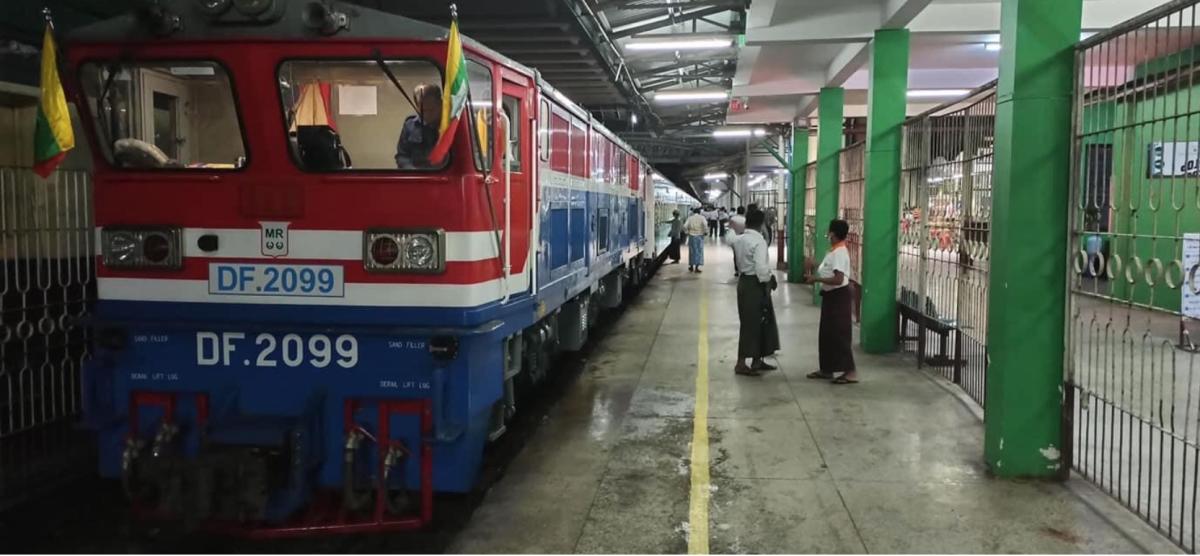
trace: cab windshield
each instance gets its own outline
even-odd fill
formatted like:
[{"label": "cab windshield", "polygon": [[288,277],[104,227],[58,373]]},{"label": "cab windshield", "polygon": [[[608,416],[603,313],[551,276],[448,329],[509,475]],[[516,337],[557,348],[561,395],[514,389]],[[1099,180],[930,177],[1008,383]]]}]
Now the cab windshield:
[{"label": "cab windshield", "polygon": [[81,67],[81,84],[96,128],[101,150],[110,163],[123,169],[181,169],[228,170],[240,168],[247,162],[241,126],[228,73],[218,63],[206,61],[88,62]]},{"label": "cab windshield", "polygon": [[[435,161],[430,156],[438,142],[442,107],[442,70],[430,60],[291,60],[280,64],[278,78],[291,152],[294,160],[303,170],[318,172],[354,170],[430,171],[444,168],[450,157]],[[490,133],[491,73],[477,63],[468,62],[468,77],[476,103],[476,115],[484,134]]]}]

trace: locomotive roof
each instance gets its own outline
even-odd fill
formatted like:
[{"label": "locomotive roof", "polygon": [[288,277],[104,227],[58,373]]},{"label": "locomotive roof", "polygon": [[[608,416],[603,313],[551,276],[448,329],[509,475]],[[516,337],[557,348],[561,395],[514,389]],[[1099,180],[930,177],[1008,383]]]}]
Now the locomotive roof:
[{"label": "locomotive roof", "polygon": [[[180,19],[180,28],[164,38],[155,35],[148,24],[140,19],[136,13],[129,13],[79,28],[68,34],[68,41],[93,42],[140,42],[180,40],[247,40],[264,39],[273,40],[372,39],[384,41],[408,40],[417,41],[445,41],[448,36],[448,28],[402,16],[340,1],[324,2],[336,11],[346,14],[349,20],[349,26],[332,35],[324,35],[307,25],[304,19],[304,9],[317,1],[277,0],[283,7],[281,17],[266,23],[221,23],[202,13],[196,0],[159,0],[159,5]],[[533,70],[491,49],[463,34],[462,39],[464,44],[504,63],[532,74]]]}]

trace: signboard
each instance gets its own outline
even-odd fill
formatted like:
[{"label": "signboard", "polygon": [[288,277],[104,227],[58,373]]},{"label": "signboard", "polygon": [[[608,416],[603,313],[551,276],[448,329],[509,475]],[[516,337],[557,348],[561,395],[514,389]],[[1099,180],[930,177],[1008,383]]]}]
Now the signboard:
[{"label": "signboard", "polygon": [[1181,304],[1181,311],[1184,316],[1195,319],[1200,319],[1200,279],[1200,271],[1193,275],[1192,270],[1200,264],[1200,233],[1186,233],[1183,238],[1182,253],[1183,283],[1180,288],[1182,297]]},{"label": "signboard", "polygon": [[1157,142],[1151,143],[1148,156],[1149,164],[1148,175],[1152,178],[1162,178],[1182,176],[1200,176],[1200,142]]}]

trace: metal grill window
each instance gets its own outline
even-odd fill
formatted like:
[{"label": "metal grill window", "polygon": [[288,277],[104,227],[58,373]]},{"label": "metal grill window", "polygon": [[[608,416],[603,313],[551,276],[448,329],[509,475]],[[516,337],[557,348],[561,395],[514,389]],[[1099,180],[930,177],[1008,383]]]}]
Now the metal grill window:
[{"label": "metal grill window", "polygon": [[849,232],[846,242],[851,261],[851,280],[861,284],[862,261],[864,166],[865,143],[860,142],[842,149],[839,153],[839,168],[838,217],[849,224]]},{"label": "metal grill window", "polygon": [[992,156],[995,122],[995,83],[980,88],[963,100],[944,105],[907,121],[904,126],[898,294],[899,302],[904,305],[902,339],[915,344],[919,364],[938,367],[944,376],[962,387],[982,407],[985,397],[987,312],[992,194]]},{"label": "metal grill window", "polygon": [[806,165],[804,169],[806,173],[804,228],[805,239],[804,246],[804,255],[806,259],[813,259],[815,251],[816,223],[816,186],[817,164],[814,162]]},{"label": "metal grill window", "polygon": [[1070,291],[1066,407],[1071,424],[1071,460],[1074,470],[1097,484],[1189,551],[1196,551],[1196,515],[1200,444],[1200,363],[1197,335],[1200,329],[1200,184],[1200,84],[1195,2],[1174,2],[1082,43],[1077,50],[1069,265]]}]

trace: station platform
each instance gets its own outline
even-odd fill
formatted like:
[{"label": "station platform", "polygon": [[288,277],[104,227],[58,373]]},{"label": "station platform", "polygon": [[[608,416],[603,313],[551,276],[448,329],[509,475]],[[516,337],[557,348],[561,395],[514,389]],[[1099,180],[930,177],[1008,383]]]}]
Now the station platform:
[{"label": "station platform", "polygon": [[[676,553],[707,550],[714,553],[1144,553],[1178,553],[1179,549],[1133,514],[1082,479],[1059,483],[1020,482],[991,478],[982,462],[983,426],[979,409],[941,379],[918,370],[911,355],[872,356],[856,353],[862,383],[844,386],[804,378],[816,362],[819,309],[813,305],[810,287],[783,283],[774,298],[784,348],[778,357],[779,370],[760,377],[738,377],[732,372],[738,332],[731,250],[709,242],[703,274],[690,274],[684,264],[664,266],[594,348],[582,371],[488,493],[449,549],[469,553]],[[698,414],[707,416],[703,434],[695,430]],[[708,466],[692,465],[707,456]]]}]

